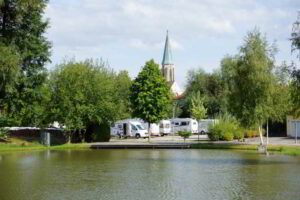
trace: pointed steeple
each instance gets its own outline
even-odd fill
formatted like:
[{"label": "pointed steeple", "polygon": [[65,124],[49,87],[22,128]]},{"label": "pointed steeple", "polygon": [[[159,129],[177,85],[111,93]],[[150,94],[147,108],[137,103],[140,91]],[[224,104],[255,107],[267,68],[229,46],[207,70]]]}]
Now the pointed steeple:
[{"label": "pointed steeple", "polygon": [[168,30],[167,32],[166,40],[165,42],[164,53],[162,63],[163,67],[165,65],[172,65],[173,63],[171,49],[168,36]]}]

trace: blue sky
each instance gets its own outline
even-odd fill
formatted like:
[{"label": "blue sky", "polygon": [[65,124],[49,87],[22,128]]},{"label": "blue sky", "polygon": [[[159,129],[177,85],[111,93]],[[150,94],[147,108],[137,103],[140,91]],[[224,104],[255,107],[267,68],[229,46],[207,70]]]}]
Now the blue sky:
[{"label": "blue sky", "polygon": [[50,0],[45,15],[50,21],[50,27],[46,35],[53,44],[52,53],[52,63],[48,65],[49,70],[65,59],[74,58],[78,60],[89,58],[101,58],[109,62],[110,66],[117,71],[127,69],[133,79],[146,61],[152,58],[157,62],[161,63],[166,32],[168,28],[172,47],[173,58],[175,65],[176,81],[183,87],[186,81],[187,71],[191,69],[202,68],[210,72],[219,68],[221,59],[228,54],[235,54],[242,43],[247,32],[257,27],[264,33],[270,42],[276,41],[279,51],[276,58],[278,64],[285,60],[290,61],[295,58],[291,54],[290,42],[288,41],[293,23],[296,19],[300,4],[300,0],[225,0],[137,0]]}]

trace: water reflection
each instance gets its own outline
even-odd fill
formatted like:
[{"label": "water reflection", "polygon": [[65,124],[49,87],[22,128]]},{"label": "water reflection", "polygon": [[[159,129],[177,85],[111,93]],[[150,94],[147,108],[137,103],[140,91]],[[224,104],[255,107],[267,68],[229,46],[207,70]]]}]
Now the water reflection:
[{"label": "water reflection", "polygon": [[68,150],[64,151],[45,151],[25,153],[14,153],[0,154],[0,199],[40,199],[44,200],[61,199],[106,199],[110,200],[117,199],[131,200],[136,199],[252,199],[297,199],[300,194],[298,187],[300,179],[299,172],[300,159],[296,157],[282,156],[268,156],[238,152],[209,150],[99,150],[75,151]]}]

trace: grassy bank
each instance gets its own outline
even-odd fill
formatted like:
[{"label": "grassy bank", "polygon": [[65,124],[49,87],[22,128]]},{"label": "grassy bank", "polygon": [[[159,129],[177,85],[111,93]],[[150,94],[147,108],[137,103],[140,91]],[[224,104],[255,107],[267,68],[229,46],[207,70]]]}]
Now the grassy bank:
[{"label": "grassy bank", "polygon": [[41,150],[48,150],[48,149],[52,150],[56,150],[73,149],[89,149],[89,145],[85,143],[83,144],[68,144],[46,147],[42,145],[34,145],[28,144],[27,146],[16,144],[1,144],[0,142],[0,152],[15,151],[24,151]]},{"label": "grassy bank", "polygon": [[[66,144],[48,147],[43,146],[36,141],[29,142],[18,138],[12,138],[10,143],[0,143],[0,152],[19,151],[43,150],[54,150],[77,149],[89,149],[90,145],[87,143],[70,144]],[[192,149],[206,149],[235,150],[256,151],[258,146],[254,144],[248,145],[250,144],[243,144],[221,143],[216,143],[206,142],[204,143],[192,144]],[[287,155],[300,156],[300,146],[294,146],[274,145],[268,145],[268,151],[271,153],[275,153]]]},{"label": "grassy bank", "polygon": [[[221,143],[223,144],[213,143],[201,143],[197,144],[194,144],[193,143],[192,148],[197,149],[219,149],[238,150],[247,150],[256,151],[258,146],[259,145],[249,144],[227,144]],[[286,155],[291,155],[296,156],[300,155],[300,146],[294,146],[274,145],[268,145],[268,152],[278,153]]]},{"label": "grassy bank", "polygon": [[18,138],[11,138],[10,141],[12,142],[8,143],[0,143],[0,152],[15,151],[23,151],[38,150],[42,150],[53,149],[57,150],[62,149],[60,150],[67,149],[84,149],[84,148],[88,149],[89,147],[90,146],[86,143],[74,144],[67,144],[59,145],[48,147],[42,145],[37,142],[39,141],[31,141],[25,140]]}]

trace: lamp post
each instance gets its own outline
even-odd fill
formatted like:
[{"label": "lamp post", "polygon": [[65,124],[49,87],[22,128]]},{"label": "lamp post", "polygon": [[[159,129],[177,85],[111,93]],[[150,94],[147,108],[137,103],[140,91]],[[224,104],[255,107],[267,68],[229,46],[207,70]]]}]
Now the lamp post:
[{"label": "lamp post", "polygon": [[174,140],[175,131],[174,130],[174,120],[176,112],[176,108],[177,104],[176,99],[173,104],[173,113],[171,125],[172,127],[172,140]]}]

